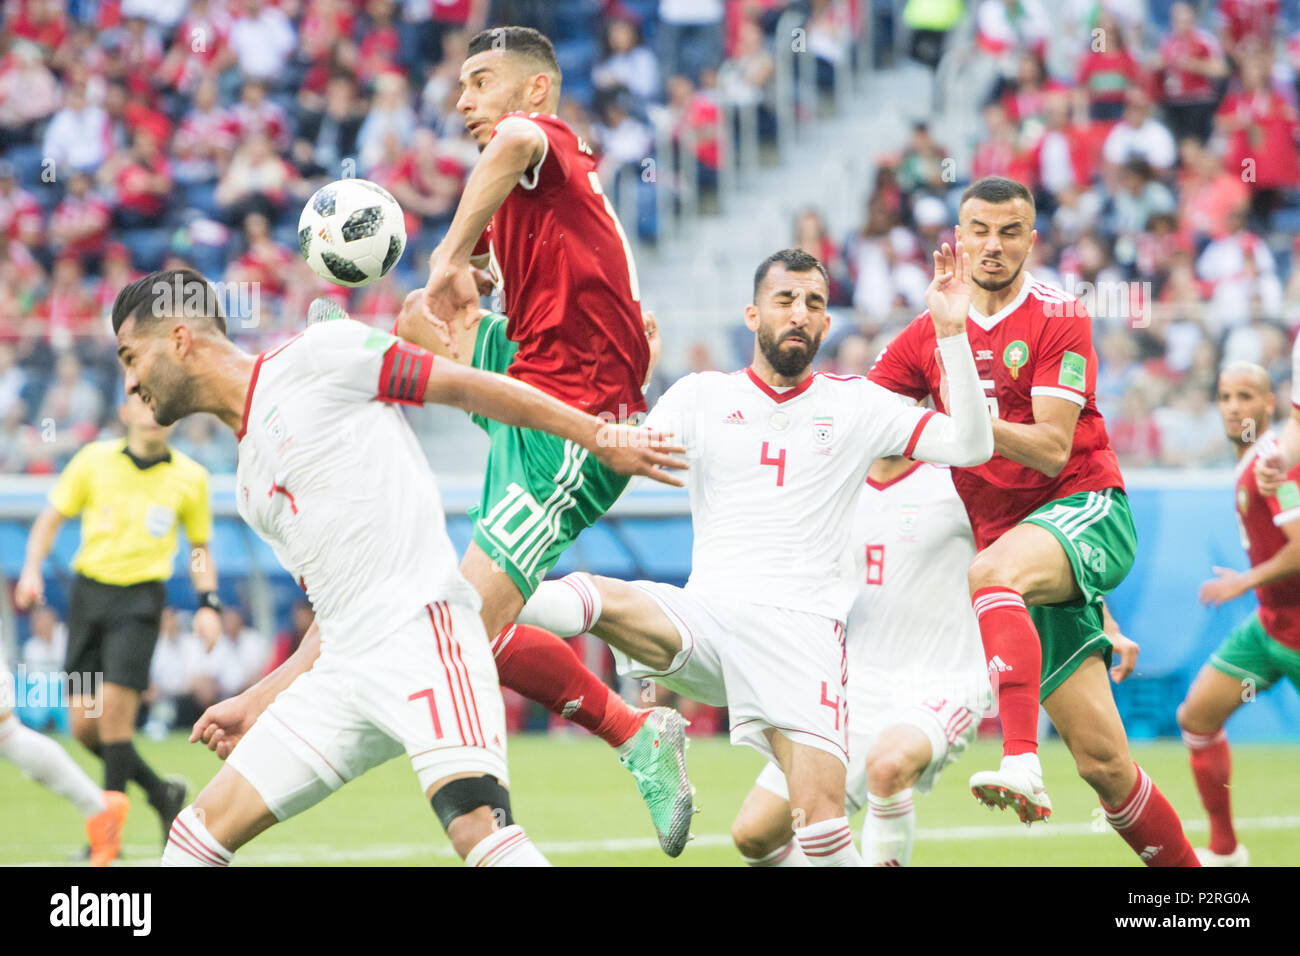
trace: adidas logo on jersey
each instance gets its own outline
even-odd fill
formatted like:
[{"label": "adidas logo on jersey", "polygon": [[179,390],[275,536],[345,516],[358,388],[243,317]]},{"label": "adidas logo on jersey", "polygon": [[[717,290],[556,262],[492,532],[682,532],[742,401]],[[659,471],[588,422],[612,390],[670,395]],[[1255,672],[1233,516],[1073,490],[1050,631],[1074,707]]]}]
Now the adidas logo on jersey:
[{"label": "adidas logo on jersey", "polygon": [[736,410],[722,420],[726,424],[737,424],[742,425],[747,424],[746,420],[743,415],[739,410]]},{"label": "adidas logo on jersey", "polygon": [[1013,667],[1007,664],[996,654],[988,663],[988,670],[991,672],[1011,672]]},{"label": "adidas logo on jersey", "polygon": [[1159,846],[1151,846],[1149,845],[1143,849],[1139,855],[1144,862],[1148,862],[1153,859],[1156,855],[1163,850],[1163,845]]}]

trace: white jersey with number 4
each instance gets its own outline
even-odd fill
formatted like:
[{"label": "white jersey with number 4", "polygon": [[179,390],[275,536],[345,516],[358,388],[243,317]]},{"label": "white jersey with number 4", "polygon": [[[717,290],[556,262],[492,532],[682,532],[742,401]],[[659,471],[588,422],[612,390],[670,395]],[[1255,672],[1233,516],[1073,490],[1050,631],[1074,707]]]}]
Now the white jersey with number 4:
[{"label": "white jersey with number 4", "polygon": [[459,572],[456,551],[447,535],[438,484],[413,432],[395,403],[421,404],[432,358],[424,351],[356,321],[344,319],[314,324],[285,344],[258,356],[248,391],[239,442],[236,494],[239,514],[273,549],[278,559],[305,590],[316,612],[324,647],[345,656],[369,649],[431,603],[442,601],[479,608],[481,599]]},{"label": "white jersey with number 4", "polygon": [[886,484],[869,480],[854,519],[853,541],[858,543],[857,564],[861,588],[848,616],[847,639],[851,689],[862,683],[870,687],[864,698],[879,700],[881,712],[929,698],[944,698],[980,711],[989,692],[983,647],[967,589],[967,572],[975,551],[969,520],[947,468],[919,462]]},{"label": "white jersey with number 4", "polygon": [[861,377],[815,374],[796,387],[775,390],[748,369],[735,373],[705,372],[684,376],[665,393],[647,418],[646,425],[672,432],[687,449],[690,468],[687,474],[694,533],[691,574],[687,587],[755,604],[778,606],[843,621],[858,589],[850,538],[853,510],[872,460],[886,455],[911,454],[932,412],[903,404],[897,396]]}]

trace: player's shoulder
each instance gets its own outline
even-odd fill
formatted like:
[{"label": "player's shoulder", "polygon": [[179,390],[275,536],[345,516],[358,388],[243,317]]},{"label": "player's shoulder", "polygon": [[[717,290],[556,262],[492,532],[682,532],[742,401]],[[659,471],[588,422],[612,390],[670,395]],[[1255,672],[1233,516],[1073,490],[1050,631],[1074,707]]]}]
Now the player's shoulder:
[{"label": "player's shoulder", "polygon": [[1079,297],[1053,284],[1026,274],[1025,279],[1025,299],[1022,305],[1027,317],[1034,321],[1041,320],[1090,323],[1090,318],[1085,305]]},{"label": "player's shoulder", "polygon": [[578,137],[565,121],[557,116],[540,112],[512,111],[501,117],[496,126],[497,130],[514,125],[529,123],[549,139],[572,140],[576,141]]},{"label": "player's shoulder", "polygon": [[126,446],[126,438],[108,438],[89,442],[81,447],[70,459],[65,469],[81,468],[111,460],[113,456],[121,454]]}]

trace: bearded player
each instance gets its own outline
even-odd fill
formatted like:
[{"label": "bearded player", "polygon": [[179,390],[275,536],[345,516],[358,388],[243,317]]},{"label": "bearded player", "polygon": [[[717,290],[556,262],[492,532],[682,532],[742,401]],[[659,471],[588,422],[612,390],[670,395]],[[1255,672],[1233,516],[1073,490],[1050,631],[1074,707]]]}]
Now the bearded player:
[{"label": "bearded player", "polygon": [[1254,590],[1260,606],[1223,641],[1197,675],[1176,715],[1189,751],[1193,775],[1210,823],[1209,847],[1196,850],[1204,866],[1249,866],[1249,852],[1236,838],[1232,822],[1229,786],[1231,763],[1224,723],[1252,694],[1246,690],[1266,690],[1285,677],[1300,688],[1300,466],[1293,467],[1273,494],[1265,495],[1259,490],[1253,465],[1261,443],[1253,441],[1256,425],[1272,421],[1275,399],[1267,371],[1252,363],[1235,363],[1222,370],[1218,387],[1218,401],[1226,433],[1237,455],[1236,506],[1242,541],[1252,568],[1244,573],[1216,567],[1216,577],[1204,583],[1199,591],[1202,602],[1218,606]]},{"label": "bearded player", "polygon": [[[432,254],[422,310],[404,310],[396,331],[430,351],[469,361],[478,368],[509,374],[583,411],[610,421],[626,421],[646,410],[642,390],[649,363],[636,270],[621,224],[601,189],[591,148],[557,117],[561,76],[548,38],[530,28],[504,26],[474,36],[461,71],[462,92],[457,106],[482,150],[445,238]],[[483,597],[483,622],[493,646],[501,683],[593,732],[617,749],[649,808],[664,851],[674,857],[683,849],[693,807],[684,762],[684,720],[672,709],[634,710],[584,666],[566,643],[542,631],[512,626],[522,606],[569,544],[611,506],[628,483],[572,442],[475,418],[489,434],[490,446],[481,501],[470,510],[474,532],[460,569]],[[485,266],[504,299],[503,315],[480,321],[478,284],[470,263]]]},{"label": "bearded player", "polygon": [[[1005,752],[999,770],[974,774],[972,792],[988,806],[1012,806],[1025,823],[1047,819],[1051,811],[1036,750],[1040,698],[1075,759],[1078,771],[1098,794],[1110,823],[1148,865],[1197,865],[1173,807],[1129,756],[1126,736],[1107,681],[1112,645],[1107,636],[1102,597],[1122,581],[1135,559],[1136,535],[1120,472],[1094,398],[1097,365],[1088,314],[1075,298],[1021,271],[1036,238],[1033,197],[1022,184],[999,176],[972,183],[962,195],[956,237],[971,260],[975,288],[966,325],[993,426],[996,453],[986,465],[953,471],[954,484],[968,510],[978,552],[969,569],[968,582],[1002,722]],[[942,377],[929,316],[921,314],[889,344],[868,374],[871,381],[918,401],[929,395],[943,409]]]},{"label": "bearded player", "polygon": [[[877,866],[909,866],[915,831],[913,792],[930,793],[942,770],[965,751],[991,698],[978,628],[965,593],[965,578],[975,550],[965,508],[954,490],[948,469],[897,456],[874,461],[854,515],[852,539],[858,591],[847,620],[850,763],[846,791],[848,816],[866,807],[861,843],[864,862]],[[732,825],[732,837],[745,862],[754,867],[810,866],[793,834],[788,787],[779,766],[766,764]]]},{"label": "bearded player", "polygon": [[[562,435],[624,472],[667,477],[657,465],[684,464],[649,447],[655,436],[597,420],[519,381],[446,362],[387,333],[347,320],[316,323],[278,348],[253,357],[229,341],[215,294],[199,275],[184,270],[152,274],[122,289],[113,307],[113,322],[128,393],[140,395],[163,426],[195,412],[210,412],[238,434],[237,504],[241,518],[268,544],[311,599],[319,628],[286,663],[251,689],[206,711],[192,734],[228,758],[218,774],[173,823],[164,865],[227,866],[235,850],[269,827],[314,805],[350,780],[404,752],[458,854],[471,865],[545,865],[545,860],[511,818],[506,770],[504,709],[475,591],[458,572],[435,478],[397,404],[438,402]],[[171,289],[194,289],[177,302]]]},{"label": "bearded player", "polygon": [[851,537],[853,512],[870,464],[877,457],[902,454],[964,465],[987,460],[993,441],[963,327],[969,300],[968,262],[945,245],[935,256],[935,278],[926,292],[939,345],[952,377],[952,417],[909,406],[859,376],[814,375],[810,366],[829,324],[825,268],[801,250],[782,250],[759,264],[744,322],[755,333],[752,366],[738,373],[705,372],[683,377],[664,394],[646,421],[657,428],[672,427],[692,458],[688,481],[694,536],[691,577],[684,589],[650,581],[628,582],[578,573],[541,585],[520,619],[567,636],[589,631],[612,645],[623,676],[653,680],[700,703],[728,707],[732,743],[752,746],[780,766],[788,783],[791,804],[805,811],[793,835],[807,860],[818,866],[861,866],[844,810],[851,712],[843,621],[858,591]]}]

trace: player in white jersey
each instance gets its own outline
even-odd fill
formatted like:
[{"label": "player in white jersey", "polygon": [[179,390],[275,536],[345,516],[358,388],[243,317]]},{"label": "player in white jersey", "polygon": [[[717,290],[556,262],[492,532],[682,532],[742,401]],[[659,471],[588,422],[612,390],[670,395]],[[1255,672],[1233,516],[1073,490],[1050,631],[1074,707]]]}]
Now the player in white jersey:
[{"label": "player in white jersey", "polygon": [[[898,457],[879,459],[872,465],[852,523],[858,593],[847,620],[850,763],[847,776],[846,809],[849,816],[867,806],[861,852],[868,865],[905,866],[909,863],[915,827],[912,792],[930,793],[942,770],[965,750],[992,699],[978,626],[967,596],[966,574],[975,550],[970,524],[947,469]],[[778,765],[766,764],[732,825],[733,840],[750,866],[810,866],[792,833],[792,813],[785,779]]]},{"label": "player in white jersey", "polygon": [[850,538],[852,513],[871,461],[885,455],[905,454],[952,463],[984,462],[992,451],[991,429],[962,324],[969,298],[968,264],[946,248],[935,256],[936,276],[928,291],[943,358],[951,376],[952,418],[903,404],[892,394],[862,378],[813,374],[810,366],[828,325],[826,271],[816,259],[796,249],[770,255],[757,269],[753,304],[746,307],[745,322],[756,334],[752,367],[736,374],[698,373],[682,379],[667,391],[646,420],[654,428],[670,428],[687,447],[692,466],[688,477],[694,533],[691,578],[684,589],[648,581],[626,582],[579,573],[542,585],[519,620],[568,636],[590,630],[612,646],[624,676],[649,678],[702,703],[728,706],[733,743],[751,745],[785,770],[794,803],[806,810],[806,824],[795,833],[806,853],[819,865],[861,865],[844,815],[848,709],[843,621],[856,594]]},{"label": "player in white jersey", "polygon": [[270,826],[307,809],[353,778],[405,751],[456,851],[471,865],[546,865],[546,861],[510,817],[503,705],[475,591],[461,575],[446,529],[436,480],[397,404],[439,402],[574,440],[615,470],[667,478],[656,466],[676,462],[635,429],[606,425],[518,381],[435,359],[423,349],[349,319],[315,324],[277,348],[253,357],[230,342],[212,288],[192,270],[174,270],[145,277],[121,290],[112,318],[128,393],[139,393],[162,425],[196,412],[211,412],[238,434],[237,504],[240,515],[265,540],[307,593],[316,611],[319,639],[307,640],[286,664],[250,690],[207,711],[193,732],[220,753],[234,744],[224,767],[174,823],[163,859],[164,865],[227,865],[236,849]]},{"label": "player in white jersey", "polygon": [[105,867],[119,855],[123,827],[128,809],[127,799],[123,793],[104,791],[97,787],[86,773],[56,741],[22,724],[14,712],[17,687],[4,659],[0,655],[0,757],[14,764],[30,779],[73,804],[84,819],[90,846],[90,866]]}]

